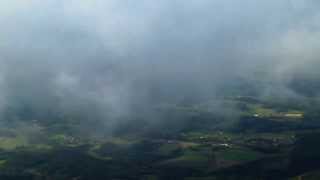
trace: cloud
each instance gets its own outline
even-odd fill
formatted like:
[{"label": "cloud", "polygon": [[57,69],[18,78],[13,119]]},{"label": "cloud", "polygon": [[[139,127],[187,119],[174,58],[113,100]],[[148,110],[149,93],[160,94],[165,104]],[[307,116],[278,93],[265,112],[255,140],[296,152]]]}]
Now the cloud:
[{"label": "cloud", "polygon": [[[157,2],[144,0],[140,1],[92,0],[47,1],[33,0],[28,1],[4,0],[0,2],[0,50],[1,82],[0,88],[2,108],[14,107],[20,110],[28,106],[34,114],[45,114],[51,111],[76,112],[82,114],[101,114],[95,118],[109,119],[130,113],[137,105],[145,107],[164,101],[181,101],[186,98],[203,99],[215,96],[227,85],[236,83],[240,78],[253,84],[258,81],[265,82],[271,81],[285,91],[292,91],[285,86],[291,75],[298,71],[305,71],[307,66],[318,66],[319,32],[318,1],[278,1],[274,0],[259,2],[252,0],[237,1],[231,0],[165,0]],[[266,85],[260,90],[262,94],[272,88]],[[257,72],[266,73],[264,77],[254,77]]]}]

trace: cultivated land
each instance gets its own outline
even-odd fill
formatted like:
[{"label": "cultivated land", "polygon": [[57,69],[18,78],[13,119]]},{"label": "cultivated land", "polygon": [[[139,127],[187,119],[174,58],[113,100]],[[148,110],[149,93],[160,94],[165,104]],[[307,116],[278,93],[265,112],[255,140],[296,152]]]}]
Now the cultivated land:
[{"label": "cultivated land", "polygon": [[[237,96],[219,99],[195,105],[160,105],[154,108],[168,113],[167,118],[172,116],[185,125],[179,128],[159,129],[149,132],[147,127],[141,127],[136,131],[128,133],[119,133],[113,136],[107,135],[86,137],[69,129],[60,128],[59,124],[43,124],[37,121],[33,121],[29,131],[23,133],[16,127],[1,128],[0,143],[0,179],[46,179],[59,180],[69,179],[73,180],[112,179],[139,179],[143,180],[178,179],[192,180],[223,179],[253,179],[270,179],[311,180],[320,178],[318,169],[320,160],[320,120],[316,113],[310,112],[308,106],[294,106],[286,104],[276,103],[248,97]],[[210,105],[215,102],[232,107],[236,110],[234,114],[232,124],[226,118],[223,122]],[[179,119],[179,114],[184,114],[183,118]]]}]

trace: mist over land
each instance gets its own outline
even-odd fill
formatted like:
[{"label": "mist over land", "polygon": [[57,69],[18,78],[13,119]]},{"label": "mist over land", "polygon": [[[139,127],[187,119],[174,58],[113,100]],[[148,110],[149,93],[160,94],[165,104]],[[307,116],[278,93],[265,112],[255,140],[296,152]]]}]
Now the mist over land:
[{"label": "mist over land", "polygon": [[[320,120],[320,41],[320,0],[270,0],[266,1],[250,0],[163,0],[159,1],[101,0],[1,0],[0,5],[0,178],[13,177],[14,171],[18,172],[16,177],[61,179],[137,179],[151,175],[159,179],[180,179],[184,177],[204,177],[225,179],[225,175],[266,179],[294,177],[319,168],[320,156],[313,144],[319,144]],[[272,161],[280,164],[277,170],[266,170],[259,167],[273,167]],[[74,168],[69,168],[82,163],[88,166]],[[30,159],[20,163],[22,155]]]}]

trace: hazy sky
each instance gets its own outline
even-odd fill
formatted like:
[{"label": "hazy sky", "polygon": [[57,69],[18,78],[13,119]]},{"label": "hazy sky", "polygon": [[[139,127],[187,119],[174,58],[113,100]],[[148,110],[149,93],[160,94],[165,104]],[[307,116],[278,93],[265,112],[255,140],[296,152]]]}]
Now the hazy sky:
[{"label": "hazy sky", "polygon": [[[46,112],[53,109],[73,111],[80,108],[93,107],[103,114],[111,111],[115,114],[129,113],[133,104],[146,103],[157,103],[162,98],[172,99],[191,96],[198,97],[205,97],[216,93],[219,88],[240,78],[250,81],[271,81],[283,88],[286,93],[291,91],[285,85],[296,72],[315,72],[319,69],[320,27],[320,3],[316,0],[270,0],[266,1],[248,0],[167,0],[156,1],[142,0],[137,1],[126,0],[0,0],[0,104],[3,109],[9,106],[27,106],[38,112]],[[260,72],[265,73],[263,77],[257,77],[253,75]],[[274,87],[267,87],[260,92],[267,92]]]}]

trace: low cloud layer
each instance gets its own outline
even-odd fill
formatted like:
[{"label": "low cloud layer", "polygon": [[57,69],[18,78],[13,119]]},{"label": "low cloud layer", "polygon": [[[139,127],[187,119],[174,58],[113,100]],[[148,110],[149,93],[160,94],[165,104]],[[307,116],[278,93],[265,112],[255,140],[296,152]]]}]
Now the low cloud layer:
[{"label": "low cloud layer", "polygon": [[303,96],[289,88],[288,84],[298,73],[316,77],[319,66],[320,4],[315,0],[260,1],[252,0],[237,1],[233,0],[165,0],[157,2],[144,0],[139,1],[95,0],[49,0],[45,1],[39,0],[22,1],[18,0],[1,0],[0,8],[0,107],[4,113],[11,109],[17,109],[32,113],[36,117],[43,117],[42,114],[56,114],[61,112],[80,115],[84,119],[102,119],[112,126],[118,117],[134,113],[136,107],[140,106],[149,107],[160,102],[173,101],[179,102],[185,99],[204,99],[221,94],[222,89],[241,80],[253,85],[257,83],[263,84],[258,91],[260,95],[277,93],[290,96]]}]

